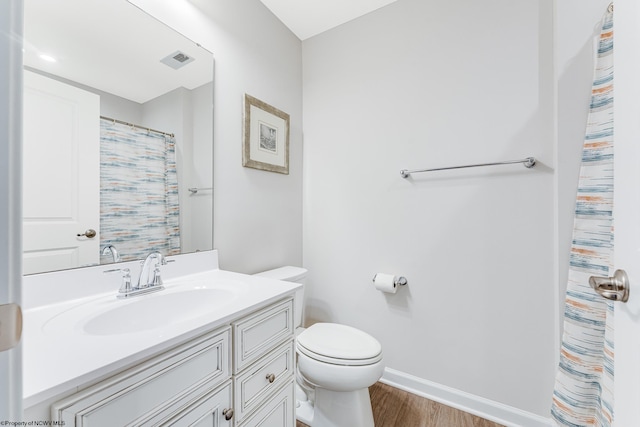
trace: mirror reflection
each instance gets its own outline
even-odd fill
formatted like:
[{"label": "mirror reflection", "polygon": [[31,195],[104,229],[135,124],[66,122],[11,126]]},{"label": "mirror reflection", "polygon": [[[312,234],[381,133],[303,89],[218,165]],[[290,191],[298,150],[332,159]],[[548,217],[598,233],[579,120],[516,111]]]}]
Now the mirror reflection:
[{"label": "mirror reflection", "polygon": [[144,258],[149,252],[156,250],[166,255],[212,249],[213,58],[210,53],[125,1],[81,0],[29,0],[25,5],[23,192],[23,273],[27,274]]}]

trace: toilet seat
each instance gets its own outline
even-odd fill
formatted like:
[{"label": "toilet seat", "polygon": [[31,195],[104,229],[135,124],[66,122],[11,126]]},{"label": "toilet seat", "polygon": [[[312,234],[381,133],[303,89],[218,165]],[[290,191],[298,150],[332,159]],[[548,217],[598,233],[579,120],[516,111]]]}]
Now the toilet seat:
[{"label": "toilet seat", "polygon": [[358,329],[344,325],[332,323],[317,323],[306,329],[297,337],[296,346],[299,352],[315,360],[330,364],[348,366],[361,366],[374,364],[382,360],[382,349],[380,343],[370,335]]}]

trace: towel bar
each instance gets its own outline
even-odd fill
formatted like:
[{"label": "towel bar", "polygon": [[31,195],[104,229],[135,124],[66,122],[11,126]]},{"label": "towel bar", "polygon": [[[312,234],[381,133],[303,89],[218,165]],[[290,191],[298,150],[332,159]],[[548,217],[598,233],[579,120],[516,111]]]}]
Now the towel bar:
[{"label": "towel bar", "polygon": [[417,173],[437,171],[466,168],[479,167],[485,166],[504,165],[518,163],[522,163],[527,168],[531,168],[536,165],[536,161],[534,157],[529,157],[519,160],[515,160],[499,162],[486,163],[456,166],[437,168],[417,170],[408,170],[404,169],[400,171],[402,178],[407,178],[413,173]]}]

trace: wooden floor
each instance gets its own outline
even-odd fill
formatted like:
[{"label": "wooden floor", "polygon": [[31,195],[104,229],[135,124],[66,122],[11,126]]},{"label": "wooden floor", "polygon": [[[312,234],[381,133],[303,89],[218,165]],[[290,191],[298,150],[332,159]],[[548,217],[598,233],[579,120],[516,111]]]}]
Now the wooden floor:
[{"label": "wooden floor", "polygon": [[[369,389],[371,398],[375,425],[377,427],[503,427],[498,424],[409,393],[381,383],[376,383]],[[307,427],[306,425],[298,421],[296,427]]]}]

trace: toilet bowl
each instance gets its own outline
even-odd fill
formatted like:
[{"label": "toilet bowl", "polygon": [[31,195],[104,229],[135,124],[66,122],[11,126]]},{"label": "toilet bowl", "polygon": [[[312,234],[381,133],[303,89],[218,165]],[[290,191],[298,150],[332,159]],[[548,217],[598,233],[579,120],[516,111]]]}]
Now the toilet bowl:
[{"label": "toilet bowl", "polygon": [[313,415],[310,426],[315,427],[345,427],[350,426],[373,427],[374,423],[368,388],[381,378],[384,367],[382,352],[379,342],[364,332],[346,325],[331,323],[317,323],[308,328],[297,337],[296,348],[299,374],[315,388],[315,397]]},{"label": "toilet bowl", "polygon": [[[373,427],[374,423],[368,388],[381,378],[384,369],[384,365],[381,345],[376,339],[361,330],[345,325],[333,323],[317,323],[306,329],[297,329],[296,345],[297,367],[296,416],[299,420],[312,427]],[[284,267],[257,274],[262,276],[280,280],[293,281],[304,284],[306,270],[295,267]],[[298,292],[294,298],[294,319],[297,327],[302,325],[303,292]],[[297,280],[288,280],[293,276]]]}]

